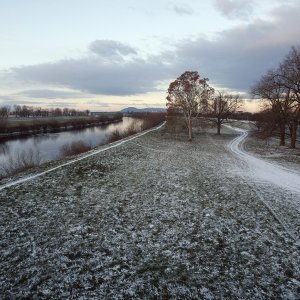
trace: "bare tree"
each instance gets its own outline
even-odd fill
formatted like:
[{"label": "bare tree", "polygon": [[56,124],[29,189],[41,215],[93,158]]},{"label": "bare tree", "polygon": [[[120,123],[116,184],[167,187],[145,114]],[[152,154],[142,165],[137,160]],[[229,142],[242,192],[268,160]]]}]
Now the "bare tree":
[{"label": "bare tree", "polygon": [[2,107],[0,107],[0,129],[5,127],[7,122],[10,110],[10,108],[6,106]]},{"label": "bare tree", "polygon": [[206,108],[206,113],[209,121],[217,125],[217,134],[221,134],[221,128],[222,124],[230,121],[231,116],[235,114],[237,111],[242,105],[242,101],[239,96],[239,95],[228,94],[223,92],[218,92],[218,94],[209,101],[208,102]]},{"label": "bare tree", "polygon": [[286,128],[289,124],[291,115],[295,105],[295,98],[294,98],[290,88],[286,87],[282,82],[282,77],[278,77],[278,71],[269,71],[266,75],[262,76],[262,77],[253,87],[251,92],[254,97],[260,97],[264,104],[264,109],[269,111],[273,116],[264,122],[272,122],[275,124],[269,124],[266,128],[273,128],[273,132],[278,127],[280,134],[280,144],[281,146],[285,145]]},{"label": "bare tree", "polygon": [[16,117],[21,117],[21,113],[22,109],[20,105],[14,105],[14,110]]},{"label": "bare tree", "polygon": [[191,142],[193,137],[192,132],[192,118],[198,116],[202,104],[207,102],[214,92],[214,89],[209,86],[207,78],[200,79],[200,75],[195,71],[187,71],[184,73],[174,81],[170,83],[168,90],[167,103],[168,109],[173,109],[179,111],[183,114],[188,132],[188,138]]},{"label": "bare tree", "polygon": [[297,130],[299,124],[300,116],[300,47],[292,47],[290,51],[279,68],[278,75],[280,82],[285,88],[290,90],[293,96],[293,101],[294,105],[292,109],[292,112],[290,116],[290,121],[289,126],[291,134],[291,141],[290,148],[296,148],[296,144]]},{"label": "bare tree", "polygon": [[63,112],[61,108],[55,108],[53,111],[53,116],[57,117],[61,117],[63,114]]},{"label": "bare tree", "polygon": [[279,127],[280,135],[280,145],[285,145],[285,135],[287,126],[289,127],[291,139],[290,147],[295,149],[296,145],[297,130],[300,117],[300,48],[292,47],[291,51],[277,69],[269,72],[261,78],[252,89],[252,94],[261,98],[265,102],[266,106],[265,108],[269,110],[274,114],[272,120],[276,123],[272,127],[276,128]]}]

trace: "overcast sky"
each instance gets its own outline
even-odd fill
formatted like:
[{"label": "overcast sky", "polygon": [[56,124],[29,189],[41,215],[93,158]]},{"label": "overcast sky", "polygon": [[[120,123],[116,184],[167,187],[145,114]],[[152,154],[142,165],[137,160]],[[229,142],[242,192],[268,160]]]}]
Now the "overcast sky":
[{"label": "overcast sky", "polygon": [[0,0],[0,105],[21,104],[40,106],[65,106],[88,109],[95,111],[115,111],[127,106],[146,107],[164,107],[168,84],[186,70],[197,70],[202,77],[208,77],[215,88],[242,93],[246,97],[253,83],[269,69],[278,65],[293,45],[298,46],[300,42],[300,0],[281,1],[277,0],[185,0],[179,1],[157,0],[146,1],[140,0],[25,0]]}]

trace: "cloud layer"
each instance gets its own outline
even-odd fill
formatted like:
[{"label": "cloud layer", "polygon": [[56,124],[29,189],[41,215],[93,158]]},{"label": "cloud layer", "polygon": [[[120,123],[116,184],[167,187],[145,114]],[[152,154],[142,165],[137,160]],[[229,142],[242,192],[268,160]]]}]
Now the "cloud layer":
[{"label": "cloud layer", "polygon": [[107,59],[112,59],[116,58],[119,60],[123,60],[123,57],[132,54],[137,54],[136,50],[133,48],[127,45],[117,41],[111,40],[95,40],[90,44],[89,49],[92,53],[96,54],[102,59],[109,58]]},{"label": "cloud layer", "polygon": [[86,95],[82,94],[84,93],[59,90],[43,89],[40,89],[36,90],[26,90],[18,93],[15,95],[22,96],[39,99],[43,98],[50,99],[67,99],[82,98]]},{"label": "cloud layer", "polygon": [[[106,40],[95,40],[89,46],[87,55],[79,59],[66,59],[55,62],[14,68],[10,70],[10,78],[14,78],[18,82],[22,82],[26,84],[39,84],[46,86],[73,90],[75,94],[60,93],[46,89],[44,98],[59,97],[63,98],[74,97],[80,93],[100,95],[125,96],[142,94],[159,90],[159,86],[177,77],[186,70],[197,70],[202,75],[211,79],[214,84],[237,91],[248,92],[252,84],[269,69],[277,66],[288,52],[291,46],[300,41],[300,18],[300,4],[292,6],[279,6],[273,9],[267,20],[257,19],[246,25],[240,25],[226,31],[220,32],[214,40],[201,37],[194,39],[188,39],[174,43],[172,49],[155,56],[141,57],[138,50],[128,45],[118,41]],[[33,98],[37,98],[44,95],[41,91],[34,89],[23,93]],[[238,11],[238,1],[233,2],[237,4],[227,12]],[[222,1],[223,8],[228,4],[234,1]]]},{"label": "cloud layer", "polygon": [[144,93],[154,90],[159,81],[165,79],[168,72],[168,68],[163,66],[161,61],[156,57],[150,57],[146,60],[136,56],[127,59],[130,54],[135,54],[137,51],[129,46],[116,41],[102,41],[98,40],[91,43],[89,55],[80,59],[67,59],[52,63],[18,67],[11,70],[12,74],[16,80],[25,81],[31,83],[39,83],[45,85],[51,85],[78,90],[85,93],[120,96],[121,95],[132,95]]}]

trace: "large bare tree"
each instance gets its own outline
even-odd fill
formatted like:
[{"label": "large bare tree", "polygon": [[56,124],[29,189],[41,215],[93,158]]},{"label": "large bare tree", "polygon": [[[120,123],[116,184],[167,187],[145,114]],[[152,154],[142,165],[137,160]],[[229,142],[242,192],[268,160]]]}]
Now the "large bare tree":
[{"label": "large bare tree", "polygon": [[200,111],[202,105],[207,102],[209,98],[213,95],[214,89],[208,85],[208,79],[206,78],[201,79],[199,74],[195,71],[186,71],[174,81],[170,83],[168,90],[167,103],[168,109],[172,109],[176,111],[180,111],[183,114],[187,128],[189,141],[192,141],[193,136],[192,131],[192,121],[193,117],[197,117]]},{"label": "large bare tree", "polygon": [[292,111],[290,115],[290,121],[289,126],[291,134],[291,141],[290,148],[296,148],[296,144],[297,130],[299,124],[300,118],[300,47],[292,47],[289,53],[286,57],[283,62],[280,66],[278,71],[278,75],[280,82],[285,88],[290,90],[292,94],[292,100],[294,104]]},{"label": "large bare tree", "polygon": [[221,134],[221,127],[223,123],[229,122],[232,115],[237,112],[237,111],[242,105],[243,104],[241,99],[240,99],[239,95],[235,95],[222,92],[218,92],[218,94],[209,101],[208,100],[207,107],[207,114],[209,121],[216,124],[217,130],[217,134]]},{"label": "large bare tree", "polygon": [[282,78],[278,74],[278,70],[276,71],[272,70],[262,77],[252,88],[251,92],[254,97],[260,97],[263,102],[263,106],[265,111],[269,111],[271,113],[272,117],[264,121],[272,124],[268,124],[267,128],[275,130],[278,128],[280,133],[280,144],[281,146],[285,145],[286,128],[289,125],[291,114],[295,106],[293,94],[290,89],[282,84]]},{"label": "large bare tree", "polygon": [[296,147],[296,140],[297,132],[300,116],[300,48],[292,47],[289,53],[276,70],[270,71],[259,80],[252,89],[252,94],[261,98],[266,103],[266,107],[273,115],[272,119],[275,123],[273,128],[279,127],[280,133],[280,145],[285,145],[285,135],[287,126],[289,127],[291,139],[290,145],[291,149]]}]

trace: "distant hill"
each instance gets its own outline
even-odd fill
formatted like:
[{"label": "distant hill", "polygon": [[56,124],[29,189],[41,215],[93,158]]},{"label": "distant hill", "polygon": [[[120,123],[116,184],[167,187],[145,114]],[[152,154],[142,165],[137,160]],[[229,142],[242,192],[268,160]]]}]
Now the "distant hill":
[{"label": "distant hill", "polygon": [[166,112],[166,109],[162,108],[143,108],[141,109],[133,107],[128,107],[123,109],[119,112],[125,113],[129,113],[146,112]]}]

